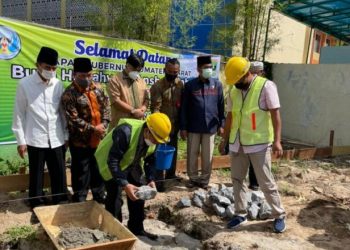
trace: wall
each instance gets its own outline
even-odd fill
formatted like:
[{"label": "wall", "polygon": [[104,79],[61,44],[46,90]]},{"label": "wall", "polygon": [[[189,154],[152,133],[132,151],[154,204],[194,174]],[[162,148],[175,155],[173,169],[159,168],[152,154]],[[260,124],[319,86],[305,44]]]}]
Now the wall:
[{"label": "wall", "polygon": [[336,63],[341,64],[350,64],[350,46],[339,46],[337,47],[324,47],[321,49],[320,64],[332,64]]},{"label": "wall", "polygon": [[319,146],[329,146],[329,140],[330,130],[335,130],[334,142],[334,146],[350,146],[350,74],[349,65],[330,64],[318,65],[311,65],[275,64],[273,67],[273,78],[278,87],[281,103],[281,112],[283,124],[282,135],[284,137]]},{"label": "wall", "polygon": [[293,19],[286,16],[275,11],[271,11],[271,20],[278,21],[278,27],[274,32],[272,31],[269,32],[269,36],[276,37],[280,39],[279,43],[276,45],[270,53],[266,54],[266,61],[274,63],[306,63],[306,53],[308,46],[310,32],[310,28],[303,24]]}]

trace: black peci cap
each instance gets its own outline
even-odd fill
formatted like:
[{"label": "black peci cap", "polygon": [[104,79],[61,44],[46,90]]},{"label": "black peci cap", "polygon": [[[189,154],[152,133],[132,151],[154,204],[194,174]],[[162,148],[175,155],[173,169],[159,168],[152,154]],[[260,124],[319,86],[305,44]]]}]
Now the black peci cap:
[{"label": "black peci cap", "polygon": [[55,50],[51,48],[47,47],[42,47],[37,57],[37,62],[40,63],[45,63],[49,65],[54,65],[54,66],[58,64],[58,52]]},{"label": "black peci cap", "polygon": [[76,72],[81,72],[86,73],[92,71],[92,67],[91,60],[88,58],[75,58],[73,64],[73,71]]},{"label": "black peci cap", "polygon": [[197,66],[199,67],[205,64],[209,64],[213,63],[211,61],[211,56],[200,56],[198,57],[197,58]]}]

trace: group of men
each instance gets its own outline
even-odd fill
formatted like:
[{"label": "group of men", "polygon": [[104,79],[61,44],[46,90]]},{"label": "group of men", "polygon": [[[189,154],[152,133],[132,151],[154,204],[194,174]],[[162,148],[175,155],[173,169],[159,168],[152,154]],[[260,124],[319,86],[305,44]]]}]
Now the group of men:
[{"label": "group of men", "polygon": [[[45,163],[49,172],[51,183],[52,203],[56,204],[67,201],[67,191],[65,165],[65,152],[69,146],[71,157],[71,173],[74,202],[85,201],[90,188],[94,200],[105,204],[106,209],[121,221],[122,191],[126,193],[129,213],[128,228],[136,235],[140,235],[155,240],[158,236],[145,231],[143,226],[145,202],[134,195],[140,185],[148,185],[161,191],[166,191],[163,184],[166,179],[179,179],[176,173],[176,151],[170,169],[165,172],[155,170],[155,152],[157,144],[167,143],[177,148],[178,136],[187,140],[187,160],[188,188],[202,187],[207,190],[210,179],[215,135],[220,135],[223,139],[219,147],[220,152],[224,154],[225,145],[229,145],[232,179],[234,187],[236,215],[228,224],[229,228],[237,227],[246,221],[246,208],[244,180],[250,165],[251,186],[255,188],[260,187],[272,208],[274,219],[274,230],[282,233],[285,229],[285,212],[282,206],[275,182],[271,173],[271,150],[281,156],[282,148],[280,143],[281,129],[278,94],[275,84],[260,76],[254,69],[262,71],[261,63],[253,64],[241,57],[232,57],[225,67],[226,83],[236,86],[230,88],[227,109],[227,115],[225,121],[225,103],[222,84],[219,80],[212,78],[212,64],[210,56],[198,56],[197,61],[198,77],[184,84],[179,77],[180,64],[176,57],[167,61],[164,70],[165,76],[153,85],[149,91],[145,82],[140,75],[145,61],[134,53],[127,58],[124,70],[112,77],[107,85],[107,96],[101,85],[93,80],[93,68],[89,58],[75,58],[73,65],[73,81],[65,90],[62,84],[56,77],[58,54],[56,50],[46,47],[42,47],[37,57],[36,72],[20,80],[17,90],[13,122],[13,130],[18,142],[18,153],[23,158],[28,151],[30,180],[29,187],[29,201],[32,208],[46,203],[43,191],[43,175]],[[198,158],[201,154],[201,172],[198,168]],[[153,114],[146,116],[148,106]]]}]

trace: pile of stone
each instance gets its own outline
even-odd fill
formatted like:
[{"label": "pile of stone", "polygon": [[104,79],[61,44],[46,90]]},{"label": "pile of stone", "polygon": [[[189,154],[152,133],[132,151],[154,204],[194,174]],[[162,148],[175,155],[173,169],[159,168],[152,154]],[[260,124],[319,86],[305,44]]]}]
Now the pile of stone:
[{"label": "pile of stone", "polygon": [[[177,204],[177,208],[181,208],[195,206],[203,209],[206,208],[211,208],[219,216],[223,218],[232,218],[235,213],[234,204],[234,200],[233,187],[227,187],[222,184],[217,187],[212,187],[208,192],[202,189],[196,190],[193,194],[192,199],[183,197]],[[248,217],[252,220],[260,219],[264,220],[269,218],[271,214],[271,209],[270,205],[266,201],[264,195],[261,191],[249,191],[246,193],[247,207]]]}]

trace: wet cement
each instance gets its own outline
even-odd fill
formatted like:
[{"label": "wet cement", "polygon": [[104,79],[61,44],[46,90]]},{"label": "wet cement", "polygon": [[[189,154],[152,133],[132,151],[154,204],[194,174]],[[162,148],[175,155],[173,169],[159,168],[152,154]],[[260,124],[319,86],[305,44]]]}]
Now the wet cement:
[{"label": "wet cement", "polygon": [[79,247],[88,245],[108,242],[112,241],[117,240],[117,238],[107,233],[97,229],[92,229],[84,227],[66,226],[62,226],[61,228],[60,226],[61,232],[58,238],[58,241],[60,245],[67,249]]}]

